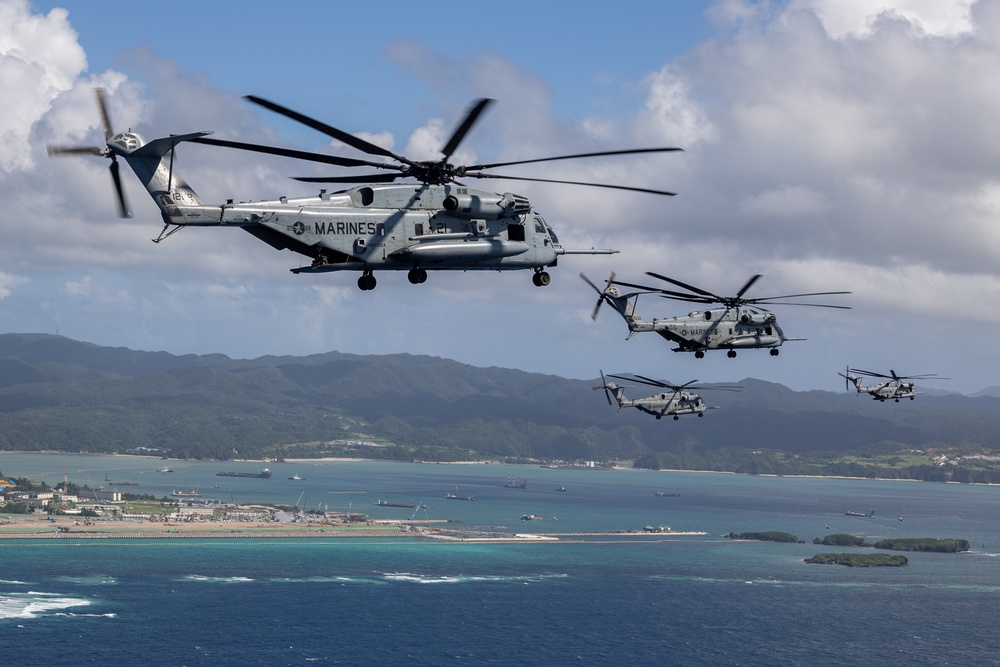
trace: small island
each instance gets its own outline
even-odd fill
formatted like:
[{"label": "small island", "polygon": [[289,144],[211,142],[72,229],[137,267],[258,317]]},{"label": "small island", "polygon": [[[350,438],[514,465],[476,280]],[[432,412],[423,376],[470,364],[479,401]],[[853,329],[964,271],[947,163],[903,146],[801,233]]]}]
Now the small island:
[{"label": "small island", "polygon": [[851,567],[900,567],[908,564],[908,559],[904,556],[892,556],[885,554],[861,554],[843,553],[838,554],[828,553],[819,554],[803,560],[807,563],[814,564],[826,564],[843,565]]},{"label": "small island", "polygon": [[955,553],[971,550],[969,540],[959,539],[911,538],[897,538],[877,541],[873,546],[878,549],[905,551]]},{"label": "small island", "polygon": [[739,533],[731,532],[727,536],[732,539],[776,542],[787,543],[798,543],[800,541],[796,535],[790,533],[777,531],[766,531],[762,532],[747,532]]},{"label": "small island", "polygon": [[814,538],[813,543],[818,545],[837,546],[869,547],[873,545],[866,542],[863,538],[848,534],[839,533],[825,536],[824,538]]}]

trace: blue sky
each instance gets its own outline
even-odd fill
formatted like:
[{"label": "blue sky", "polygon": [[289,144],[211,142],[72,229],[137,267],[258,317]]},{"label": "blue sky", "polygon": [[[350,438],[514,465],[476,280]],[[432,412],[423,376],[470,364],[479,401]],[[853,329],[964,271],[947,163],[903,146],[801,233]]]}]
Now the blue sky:
[{"label": "blue sky", "polygon": [[[605,372],[632,372],[676,381],[735,381],[750,375],[801,389],[843,389],[836,372],[846,366],[953,377],[940,387],[969,393],[997,384],[1000,260],[996,66],[1000,59],[1000,1],[832,0],[576,3],[509,2],[498,5],[464,2],[280,3],[72,1],[59,3],[0,0],[0,75],[7,102],[0,110],[0,191],[6,199],[0,219],[0,332],[57,332],[95,344],[238,357],[326,352],[430,354],[469,363],[586,378]],[[463,159],[494,161],[643,146],[681,145],[684,154],[552,164],[525,175],[634,184],[677,190],[676,198],[507,181],[489,186],[526,195],[569,247],[617,247],[619,256],[564,258],[546,289],[532,287],[529,273],[438,273],[416,288],[402,274],[383,274],[375,292],[358,292],[353,274],[294,276],[298,255],[275,251],[238,230],[188,229],[157,245],[158,213],[130,173],[124,178],[136,218],[118,220],[105,162],[47,159],[48,143],[97,143],[102,134],[91,88],[107,88],[114,123],[153,136],[212,129],[219,137],[323,149],[327,138],[243,102],[242,95],[257,94],[417,158],[430,158],[472,99],[487,96],[499,100],[462,144]],[[628,281],[654,270],[720,293],[736,290],[752,273],[762,273],[758,295],[850,289],[852,311],[776,308],[786,334],[810,339],[788,344],[778,358],[750,352],[695,361],[650,334],[626,339],[626,325],[608,309],[592,323],[593,292],[576,276],[581,271],[600,281],[612,270]],[[177,166],[206,202],[314,194],[315,187],[287,180],[305,167],[287,160],[185,145]],[[653,300],[639,303],[646,317],[681,314],[685,305]]]}]

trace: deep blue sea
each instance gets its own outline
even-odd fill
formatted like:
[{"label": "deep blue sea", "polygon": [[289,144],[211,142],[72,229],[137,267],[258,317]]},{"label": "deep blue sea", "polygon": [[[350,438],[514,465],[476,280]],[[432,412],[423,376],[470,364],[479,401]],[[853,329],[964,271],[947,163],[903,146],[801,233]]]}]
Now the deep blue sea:
[{"label": "deep blue sea", "polygon": [[[660,524],[708,535],[653,538],[641,544],[594,537],[582,543],[470,544],[413,539],[103,540],[0,541],[0,655],[12,664],[35,665],[490,665],[1000,665],[1000,487],[664,472],[559,470],[525,466],[331,462],[273,464],[271,480],[218,478],[218,470],[258,470],[259,464],[170,462],[174,473],[158,473],[163,461],[127,457],[0,454],[0,472],[58,483],[66,470],[75,482],[138,481],[133,491],[161,495],[185,486],[224,500],[273,502],[367,513],[374,518],[408,518],[413,510],[375,507],[377,499],[430,505],[420,517],[457,520],[470,529],[547,533],[625,530]],[[954,537],[970,540],[973,550],[963,554],[906,553],[910,564],[902,568],[853,568],[804,564],[803,559],[820,552],[851,550],[814,546],[811,540],[837,531],[876,537]],[[724,533],[777,529],[797,534],[805,545],[732,541]],[[527,490],[502,487],[509,474],[529,482]],[[444,494],[457,491],[475,502],[447,501]],[[846,516],[847,511],[876,511],[871,518]],[[541,515],[540,521],[520,522],[523,514]]]}]

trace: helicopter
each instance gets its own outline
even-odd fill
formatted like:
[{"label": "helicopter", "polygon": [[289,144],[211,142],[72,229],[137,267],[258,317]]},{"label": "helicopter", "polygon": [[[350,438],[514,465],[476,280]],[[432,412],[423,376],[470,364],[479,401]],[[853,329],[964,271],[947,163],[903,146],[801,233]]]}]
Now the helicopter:
[{"label": "helicopter", "polygon": [[[49,146],[49,156],[94,155],[108,158],[120,216],[131,217],[119,175],[118,157],[128,162],[159,208],[165,225],[154,242],[158,243],[184,227],[224,226],[241,228],[277,250],[291,250],[312,259],[309,265],[291,269],[293,273],[322,273],[345,270],[361,272],[358,287],[366,291],[376,288],[375,270],[405,270],[410,284],[425,283],[428,270],[533,270],[532,282],[541,288],[551,281],[547,268],[556,266],[560,256],[582,254],[615,254],[617,249],[567,249],[526,197],[509,192],[495,193],[470,187],[461,181],[485,178],[583,185],[671,196],[676,193],[636,187],[494,174],[484,171],[514,165],[591,157],[672,152],[681,148],[638,148],[473,165],[455,166],[448,161],[493,99],[482,98],[473,104],[442,149],[440,161],[415,161],[260,97],[246,96],[247,101],[301,123],[366,154],[390,161],[352,158],[209,138],[210,131],[167,136],[149,141],[134,131],[113,132],[103,89],[95,89],[107,146]],[[334,193],[322,188],[316,196],[262,201],[206,205],[174,169],[174,149],[183,141],[281,156],[343,167],[367,167],[389,173],[295,178],[302,182],[360,184]],[[399,178],[409,178],[413,183],[394,183]]]},{"label": "helicopter", "polygon": [[624,394],[624,387],[608,381],[601,370],[602,386],[593,387],[594,391],[603,389],[610,406],[612,394],[620,407],[634,407],[659,419],[666,415],[678,420],[680,415],[696,414],[702,418],[707,409],[716,409],[716,406],[707,406],[700,395],[687,390],[710,390],[738,391],[744,387],[737,385],[716,385],[708,387],[695,386],[696,380],[678,385],[633,374],[628,376],[610,374],[606,377],[657,387],[668,390],[642,399],[627,399]]},{"label": "helicopter", "polygon": [[[762,275],[753,275],[733,297],[724,297],[653,272],[647,272],[647,275],[686,289],[688,293],[618,281],[612,271],[602,290],[581,272],[580,277],[597,292],[599,297],[592,314],[592,319],[596,320],[600,307],[607,301],[623,318],[629,326],[629,339],[636,332],[653,331],[677,345],[674,352],[693,352],[696,358],[703,358],[707,350],[726,349],[730,358],[736,357],[738,349],[756,349],[769,348],[772,357],[780,353],[777,348],[787,341],[806,340],[786,337],[778,325],[776,315],[756,305],[776,303],[783,299],[799,297],[851,294],[843,291],[796,294],[748,299],[743,296]],[[720,304],[722,308],[712,308],[671,318],[644,320],[635,307],[639,295],[649,293],[670,299],[705,304]],[[849,306],[807,303],[784,303],[788,305],[849,309]],[[637,292],[623,293],[615,286],[635,288]]]},{"label": "helicopter", "polygon": [[[915,390],[915,384],[909,380],[925,380],[929,379],[940,380],[946,380],[950,378],[938,377],[934,374],[907,376],[898,376],[894,370],[890,370],[890,375],[867,371],[860,369],[853,369],[848,366],[845,372],[837,374],[845,378],[845,387],[849,388],[852,383],[858,394],[869,393],[876,401],[883,402],[891,399],[898,403],[900,399],[907,398],[914,400],[916,394],[921,393]],[[863,378],[858,376],[881,378],[887,380],[867,387],[863,385]]]}]

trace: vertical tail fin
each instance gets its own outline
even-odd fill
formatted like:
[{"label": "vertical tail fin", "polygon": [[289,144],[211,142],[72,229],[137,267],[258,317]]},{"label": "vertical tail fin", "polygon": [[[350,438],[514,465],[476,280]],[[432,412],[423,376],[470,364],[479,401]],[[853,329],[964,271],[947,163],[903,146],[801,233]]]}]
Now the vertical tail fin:
[{"label": "vertical tail fin", "polygon": [[[128,163],[160,209],[165,222],[171,224],[212,224],[206,218],[208,213],[196,193],[174,169],[173,151],[178,143],[210,134],[210,132],[199,132],[156,139],[146,142],[142,136],[133,132],[119,133],[108,141],[108,146]],[[218,210],[218,206],[208,208]]]}]

